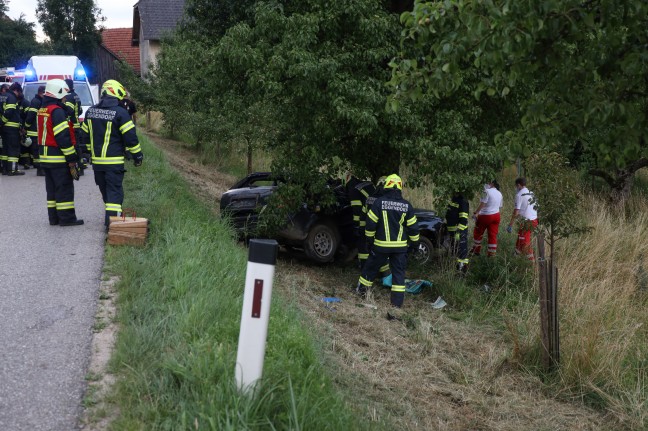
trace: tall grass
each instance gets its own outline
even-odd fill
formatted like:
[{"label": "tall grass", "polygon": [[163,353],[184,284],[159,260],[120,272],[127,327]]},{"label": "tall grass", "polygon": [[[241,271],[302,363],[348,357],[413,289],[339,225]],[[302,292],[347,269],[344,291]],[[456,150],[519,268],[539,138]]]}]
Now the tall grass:
[{"label": "tall grass", "polygon": [[149,243],[143,248],[108,247],[106,258],[107,272],[120,274],[118,319],[121,327],[111,365],[112,371],[123,377],[116,386],[115,399],[121,414],[111,426],[117,430],[145,429],[156,430],[210,429],[216,430],[267,429],[362,429],[352,411],[332,385],[320,362],[320,353],[311,333],[300,324],[300,312],[280,297],[274,296],[270,321],[264,377],[256,397],[241,396],[234,385],[234,372],[247,253],[233,241],[230,227],[212,217],[210,212],[192,196],[186,185],[164,160],[160,152],[142,138],[146,161],[142,168],[129,170],[125,184],[126,196],[125,207],[135,207],[138,213],[152,220]]}]

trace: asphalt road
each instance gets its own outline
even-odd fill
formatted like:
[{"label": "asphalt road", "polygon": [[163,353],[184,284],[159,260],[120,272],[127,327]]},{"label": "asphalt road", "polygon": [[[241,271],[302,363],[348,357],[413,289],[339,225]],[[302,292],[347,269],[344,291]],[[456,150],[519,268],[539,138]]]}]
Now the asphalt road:
[{"label": "asphalt road", "polygon": [[37,177],[33,168],[23,177],[0,176],[0,430],[5,431],[68,431],[76,429],[85,387],[85,375],[89,363],[92,333],[104,252],[103,203],[90,169],[75,185],[75,202],[77,217],[85,219],[85,225],[72,227],[48,226],[44,177]]}]

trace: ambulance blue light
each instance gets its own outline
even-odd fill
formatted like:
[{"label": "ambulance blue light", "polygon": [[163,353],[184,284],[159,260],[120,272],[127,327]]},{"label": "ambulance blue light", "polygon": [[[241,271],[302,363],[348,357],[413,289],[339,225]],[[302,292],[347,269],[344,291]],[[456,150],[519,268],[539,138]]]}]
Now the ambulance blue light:
[{"label": "ambulance blue light", "polygon": [[75,70],[74,75],[74,80],[85,80],[86,76],[86,74],[84,69],[82,66],[78,66]]},{"label": "ambulance blue light", "polygon": [[37,81],[36,71],[28,66],[25,71],[25,81],[29,82],[33,81]]}]

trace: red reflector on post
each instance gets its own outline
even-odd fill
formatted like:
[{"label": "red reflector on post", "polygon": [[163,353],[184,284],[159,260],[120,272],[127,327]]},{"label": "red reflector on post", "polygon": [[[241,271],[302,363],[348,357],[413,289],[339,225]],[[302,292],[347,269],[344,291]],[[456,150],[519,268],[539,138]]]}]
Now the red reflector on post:
[{"label": "red reflector on post", "polygon": [[255,279],[255,283],[254,288],[252,306],[252,318],[260,318],[261,312],[261,308],[263,292],[263,280]]}]

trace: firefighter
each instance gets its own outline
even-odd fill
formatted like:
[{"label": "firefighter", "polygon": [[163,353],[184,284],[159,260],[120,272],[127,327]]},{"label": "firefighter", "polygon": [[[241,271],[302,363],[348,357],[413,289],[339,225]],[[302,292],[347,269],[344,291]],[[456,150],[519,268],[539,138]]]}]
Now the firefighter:
[{"label": "firefighter", "polygon": [[499,183],[495,180],[493,180],[484,186],[484,193],[481,198],[479,205],[473,214],[473,219],[475,219],[475,227],[473,233],[473,247],[472,254],[479,255],[481,251],[483,235],[487,231],[487,253],[489,257],[495,256],[497,251],[497,238],[501,217],[500,213],[503,202],[502,194],[499,190]]},{"label": "firefighter", "polygon": [[90,148],[95,181],[99,188],[105,205],[105,227],[109,225],[111,216],[117,216],[121,214],[124,194],[122,185],[125,171],[124,166],[124,153],[126,149],[131,153],[136,167],[141,166],[144,157],[139,144],[135,127],[127,111],[119,103],[126,94],[124,87],[118,82],[114,80],[108,80],[102,85],[100,102],[89,109],[82,124],[83,140]]},{"label": "firefighter", "polygon": [[71,139],[71,128],[68,122],[64,106],[68,88],[64,81],[60,79],[52,79],[47,82],[42,105],[38,112],[37,121],[39,152],[40,163],[45,172],[45,180],[47,199],[47,206],[50,225],[75,226],[84,224],[83,220],[77,219],[74,204],[74,179],[78,180],[78,158]]},{"label": "firefighter", "polygon": [[37,119],[38,111],[41,107],[43,102],[43,98],[45,91],[45,86],[42,85],[38,87],[36,96],[30,101],[30,105],[27,109],[27,113],[25,119],[25,124],[27,139],[27,141],[31,141],[31,145],[29,147],[33,160],[34,165],[37,169],[37,176],[45,176],[45,173],[41,167],[39,161],[38,131],[37,130]]},{"label": "firefighter", "polygon": [[[0,121],[0,170],[3,175],[7,175],[8,171],[5,170],[7,161],[6,148],[2,142],[1,138],[3,134],[2,132],[4,129],[2,125],[2,121]],[[4,104],[6,101],[7,96],[6,94],[8,90],[9,86],[8,84],[2,84],[0,87],[0,118],[2,117]]]},{"label": "firefighter", "polygon": [[[365,233],[370,254],[357,284],[356,292],[363,295],[370,287],[381,266],[389,259],[393,280],[390,300],[392,307],[399,308],[403,305],[405,289],[405,276],[408,250],[416,248],[419,238],[419,232],[417,220],[412,205],[402,197],[402,180],[398,175],[394,174],[386,177],[383,195],[375,200],[368,213]],[[388,312],[388,318],[392,319],[395,315]]]},{"label": "firefighter", "polygon": [[531,233],[537,227],[538,223],[537,211],[533,202],[534,196],[526,186],[526,180],[523,176],[515,180],[515,185],[517,192],[515,199],[515,204],[512,216],[509,224],[507,228],[507,233],[512,233],[514,223],[518,217],[522,219],[519,225],[518,236],[516,243],[515,253],[519,255],[525,255],[531,261],[535,261],[534,253],[531,244]]},{"label": "firefighter", "polygon": [[[385,176],[379,178],[374,193],[367,197],[365,203],[362,208],[362,213],[360,218],[361,232],[366,247],[366,241],[365,230],[367,215],[371,207],[377,198],[379,198],[384,192]],[[388,287],[392,287],[392,278],[388,260],[379,270],[383,286]],[[367,249],[365,258],[360,261],[362,271],[367,258],[369,254]],[[359,254],[359,260],[360,258],[360,252]]]},{"label": "firefighter", "polygon": [[5,158],[3,172],[11,176],[24,175],[24,171],[18,170],[18,160],[21,146],[20,141],[21,118],[19,104],[19,99],[22,94],[22,87],[18,82],[13,82],[6,93],[6,100],[3,105],[3,113],[1,119],[3,125],[2,136]]},{"label": "firefighter", "polygon": [[356,242],[358,251],[358,259],[361,270],[368,256],[368,252],[366,244],[366,238],[364,234],[365,222],[363,215],[363,207],[368,197],[375,193],[375,186],[369,181],[360,181],[348,171],[343,181],[345,185],[348,197],[351,205],[354,225],[354,234],[356,238]]},{"label": "firefighter", "polygon": [[446,212],[447,229],[450,236],[451,248],[457,257],[457,262],[456,267],[459,272],[465,274],[468,268],[469,261],[468,254],[468,224],[469,202],[460,192],[455,192]]}]

